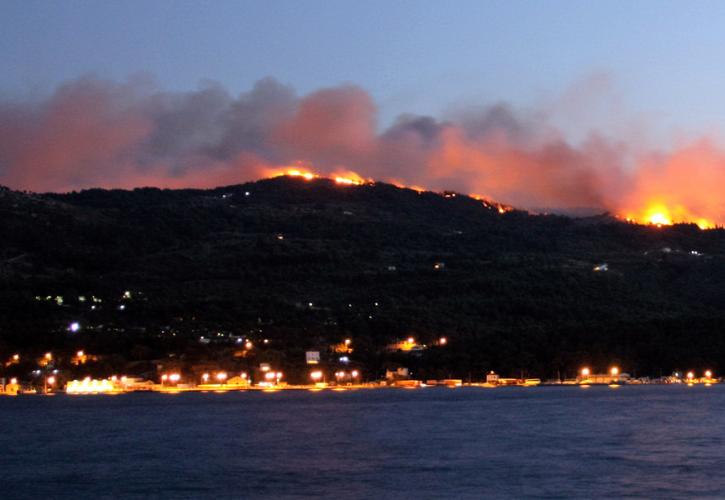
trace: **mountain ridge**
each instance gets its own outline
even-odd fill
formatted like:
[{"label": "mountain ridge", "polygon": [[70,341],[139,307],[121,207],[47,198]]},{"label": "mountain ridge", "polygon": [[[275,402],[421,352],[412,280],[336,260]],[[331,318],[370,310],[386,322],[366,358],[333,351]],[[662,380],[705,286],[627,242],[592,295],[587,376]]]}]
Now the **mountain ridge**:
[{"label": "mountain ridge", "polygon": [[[719,327],[725,317],[725,230],[701,230],[691,223],[658,228],[627,223],[606,214],[585,218],[530,214],[466,196],[414,191],[383,183],[340,185],[331,180],[280,177],[207,190],[187,189],[87,190],[63,194],[0,191],[0,300],[0,351],[86,348],[101,352],[122,364],[133,358],[134,349],[148,349],[156,358],[171,355],[198,359],[208,348],[198,346],[198,337],[213,334],[267,336],[286,347],[275,354],[295,366],[304,350],[329,345],[351,336],[360,345],[355,357],[373,373],[392,363],[412,365],[424,373],[460,376],[489,369],[542,376],[573,372],[580,363],[601,364],[615,360],[625,368],[645,374],[706,362],[712,369],[725,365],[725,347]],[[429,350],[419,359],[385,352],[385,346],[410,334],[429,344],[441,335],[452,339],[446,350]],[[73,320],[85,325],[81,334],[69,336],[66,326]],[[127,289],[144,300],[127,302],[117,298]],[[89,296],[104,297],[103,305],[90,311]],[[64,297],[62,307],[47,298]]]}]

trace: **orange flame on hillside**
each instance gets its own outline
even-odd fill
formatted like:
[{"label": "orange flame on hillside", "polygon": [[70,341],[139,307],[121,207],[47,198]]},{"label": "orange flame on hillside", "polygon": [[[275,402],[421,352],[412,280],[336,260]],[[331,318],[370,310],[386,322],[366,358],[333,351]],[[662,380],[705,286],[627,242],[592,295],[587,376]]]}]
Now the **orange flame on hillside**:
[{"label": "orange flame on hillside", "polygon": [[425,188],[418,185],[407,185],[399,179],[393,178],[386,181],[400,189],[409,189],[415,191],[419,194],[429,191],[431,191]]},{"label": "orange flame on hillside", "polygon": [[329,175],[322,175],[305,168],[292,168],[290,169],[283,169],[267,171],[267,177],[271,178],[284,176],[303,179],[309,181],[316,179],[326,179],[334,181],[336,184],[346,186],[360,186],[366,184],[373,184],[372,180],[364,178],[358,174],[352,171],[342,171],[334,172]]},{"label": "orange flame on hillside", "polygon": [[658,202],[652,202],[643,209],[634,213],[628,212],[622,217],[628,222],[656,226],[656,227],[669,226],[679,223],[695,223],[701,230],[712,229],[717,227],[715,223],[706,218],[693,214],[684,207],[680,205],[670,208],[665,204]]},{"label": "orange flame on hillside", "polygon": [[658,227],[680,223],[694,223],[703,230],[721,226],[725,221],[725,203],[723,199],[723,186],[725,186],[725,152],[709,141],[703,140],[679,148],[668,154],[650,155],[638,159],[636,166],[631,176],[627,180],[626,193],[618,199],[611,200],[610,205],[617,207],[615,211],[631,222],[654,225]]},{"label": "orange flame on hillside", "polygon": [[296,170],[298,169],[292,169],[278,175],[284,175],[292,177],[301,177],[308,181],[320,177],[319,175],[311,172]]},{"label": "orange flame on hillside", "polygon": [[[290,169],[273,170],[267,172],[267,178],[284,177],[300,178],[306,181],[311,181],[317,179],[325,179],[334,181],[337,184],[343,186],[360,186],[368,184],[374,184],[373,179],[366,179],[352,171],[335,172],[329,175],[318,174],[306,168],[292,168]],[[513,207],[491,201],[480,195],[472,194],[467,196],[480,202],[486,208],[497,211],[500,215],[513,211]],[[431,191],[419,186],[408,186],[403,184],[399,181],[393,180],[391,184],[401,189],[409,189],[415,191],[419,194]],[[456,193],[450,192],[442,192],[441,195],[448,199],[456,198]]]},{"label": "orange flame on hillside", "polygon": [[[629,200],[629,204],[637,208],[622,210],[617,210],[617,217],[631,223],[659,227],[682,223],[693,223],[703,230],[716,228],[717,224],[710,219],[688,209],[682,204],[665,202],[663,197],[653,197],[641,202],[634,197]],[[306,167],[295,167],[266,170],[267,176],[271,178],[283,176],[298,178],[308,181],[319,179],[326,179],[332,181],[341,186],[360,186],[374,183],[373,179],[367,179],[352,171],[338,171],[328,174],[320,174]],[[496,211],[501,215],[514,210],[511,206],[492,201],[487,197],[476,194],[470,194],[466,196],[481,202],[484,207]],[[398,179],[387,179],[388,182],[401,189],[411,189],[420,194],[431,191],[417,185],[407,185]],[[454,199],[457,193],[446,191],[439,194],[448,199]],[[641,189],[642,194],[650,190]]]},{"label": "orange flame on hillside", "polygon": [[330,177],[338,184],[347,185],[357,185],[370,184],[374,182],[369,179],[365,179],[356,173],[351,171],[345,171],[341,172],[337,172],[333,173]]}]

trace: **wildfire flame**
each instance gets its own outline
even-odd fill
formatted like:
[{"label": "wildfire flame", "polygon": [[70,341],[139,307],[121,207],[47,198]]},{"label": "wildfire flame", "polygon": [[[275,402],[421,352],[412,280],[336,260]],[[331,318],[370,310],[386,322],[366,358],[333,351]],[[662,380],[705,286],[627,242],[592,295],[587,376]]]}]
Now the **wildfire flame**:
[{"label": "wildfire flame", "polygon": [[[716,224],[710,220],[692,213],[680,205],[670,206],[660,201],[651,201],[642,208],[625,212],[617,217],[631,223],[648,225],[657,227],[670,226],[677,223],[694,223],[702,230],[716,228]],[[367,179],[352,171],[339,171],[326,175],[319,174],[308,168],[299,167],[274,170],[268,172],[268,177],[275,177],[286,176],[311,181],[317,179],[328,179],[341,186],[360,186],[374,183],[372,179]],[[477,194],[470,194],[469,197],[481,202],[483,206],[502,214],[512,211],[513,207],[491,201],[485,197]],[[416,185],[406,185],[396,178],[388,181],[395,186],[402,189],[411,189],[421,194],[429,191],[424,188]],[[443,192],[443,196],[449,199],[455,198],[455,192]]]},{"label": "wildfire flame", "polygon": [[279,171],[272,171],[268,177],[279,177],[283,176],[299,178],[309,181],[316,179],[328,179],[334,181],[336,184],[346,186],[358,186],[366,184],[372,184],[371,180],[362,177],[356,173],[351,171],[339,172],[334,173],[329,176],[324,176],[306,169],[286,169]]},{"label": "wildfire flame", "polygon": [[653,202],[638,213],[633,214],[629,213],[623,217],[627,222],[636,223],[642,223],[658,227],[666,226],[670,226],[676,223],[695,223],[699,228],[703,230],[715,228],[717,224],[706,218],[697,216],[688,211],[685,207],[677,206],[671,209],[666,205],[661,203]]},{"label": "wildfire flame", "polygon": [[[296,168],[287,169],[273,170],[268,173],[268,178],[281,177],[287,177],[300,178],[306,181],[311,181],[317,179],[326,179],[334,181],[337,184],[343,186],[359,186],[367,184],[374,184],[373,180],[364,178],[358,174],[352,171],[337,172],[333,173],[328,176],[316,173],[308,169]],[[479,195],[473,194],[469,197],[481,202],[483,206],[491,210],[495,210],[500,214],[504,214],[513,210],[513,207],[498,203],[493,202]],[[411,186],[406,185],[397,180],[393,180],[389,182],[400,189],[410,189],[420,194],[429,191],[424,188],[415,185]],[[455,198],[456,193],[448,192],[442,194],[447,198]]]},{"label": "wildfire flame", "polygon": [[344,172],[333,173],[331,178],[338,184],[347,185],[357,185],[370,184],[373,182],[369,179],[365,179],[356,173],[349,171]]},{"label": "wildfire flame", "polygon": [[292,169],[278,175],[284,175],[292,177],[301,177],[308,181],[319,177],[320,176],[311,172],[301,171],[296,169]]}]

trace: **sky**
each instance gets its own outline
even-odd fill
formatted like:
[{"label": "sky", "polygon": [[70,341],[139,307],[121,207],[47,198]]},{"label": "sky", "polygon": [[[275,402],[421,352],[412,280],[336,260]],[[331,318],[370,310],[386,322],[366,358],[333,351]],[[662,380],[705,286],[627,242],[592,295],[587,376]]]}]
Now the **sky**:
[{"label": "sky", "polygon": [[350,81],[366,89],[380,106],[385,123],[401,112],[439,113],[456,104],[504,100],[525,104],[559,93],[592,73],[608,73],[633,112],[651,112],[680,128],[714,126],[725,119],[725,96],[721,90],[725,81],[725,6],[722,2],[624,1],[592,2],[550,0],[545,2],[458,0],[451,3],[428,0],[366,1],[129,1],[117,2],[8,0],[0,4],[0,56],[4,69],[0,76],[0,88],[6,96],[49,92],[58,84],[88,73],[118,81],[140,72],[152,74],[164,89],[190,90],[206,79],[217,80],[233,92],[243,92],[259,79],[270,75],[302,92]]},{"label": "sky", "polygon": [[[60,190],[98,185],[127,187],[133,181],[175,186],[186,171],[220,167],[232,153],[212,155],[190,167],[189,156],[165,158],[164,168],[174,179],[154,182],[153,168],[163,168],[137,144],[159,143],[154,133],[169,138],[171,100],[178,104],[212,87],[224,90],[229,110],[250,97],[261,80],[288,89],[295,97],[275,95],[285,101],[288,115],[262,135],[275,144],[261,152],[247,144],[234,150],[234,158],[252,152],[266,167],[277,161],[321,162],[323,171],[341,168],[439,187],[481,191],[504,201],[530,206],[590,204],[598,207],[623,207],[629,194],[614,196],[623,186],[644,182],[621,175],[652,170],[652,163],[671,170],[677,154],[705,154],[715,172],[706,172],[701,179],[719,183],[722,124],[725,123],[725,3],[706,1],[0,1],[0,129],[13,143],[0,141],[0,183],[23,189]],[[574,163],[575,178],[590,177],[578,164],[601,163],[603,155],[591,152],[593,140],[610,152],[607,161],[617,163],[612,173],[598,173],[597,194],[581,198],[528,190],[488,173],[493,182],[469,180],[477,171],[470,164],[490,164],[491,114],[504,109],[506,126],[499,124],[513,150],[495,161],[510,161],[518,153],[535,154],[532,168],[559,171],[540,158],[555,139],[583,159]],[[70,176],[70,166],[18,149],[17,144],[54,145],[61,140],[54,134],[62,125],[49,118],[64,98],[94,95],[96,109],[113,110],[113,133],[95,140],[109,140],[123,151],[112,158],[90,157],[106,177],[89,175],[89,165]],[[339,126],[361,134],[347,143],[347,155],[310,152],[311,145],[291,147],[287,120],[319,92],[357,88],[365,95],[348,95],[370,123]],[[420,172],[403,165],[398,173],[387,149],[403,115],[410,130],[412,119],[431,118],[437,133],[454,127],[467,137],[450,166],[451,134],[443,142],[446,146],[419,160],[428,166]],[[41,159],[61,173],[48,177],[57,181],[42,182],[37,164]],[[580,184],[556,174],[547,182],[579,190]],[[115,172],[129,169],[149,174],[121,182]],[[718,220],[725,212],[719,197],[706,210]],[[219,123],[213,117],[193,115],[210,128]],[[80,100],[66,105],[64,112],[81,109]],[[449,158],[445,174],[441,174],[441,154]],[[528,130],[525,140],[511,130]],[[52,159],[68,156],[54,149]],[[94,122],[86,116],[77,118],[78,123]],[[341,116],[360,118],[355,110]],[[213,178],[237,180],[232,174]],[[388,170],[369,167],[386,163]],[[521,180],[528,167],[515,174]]]}]

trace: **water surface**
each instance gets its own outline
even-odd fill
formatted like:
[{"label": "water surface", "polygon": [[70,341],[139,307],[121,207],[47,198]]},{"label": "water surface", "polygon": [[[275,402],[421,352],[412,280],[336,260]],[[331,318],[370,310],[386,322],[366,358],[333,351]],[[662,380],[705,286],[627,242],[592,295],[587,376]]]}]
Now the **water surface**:
[{"label": "water surface", "polygon": [[4,498],[52,497],[290,498],[311,496],[325,498],[639,497],[660,498],[725,497],[725,385],[709,387],[674,386],[506,388],[444,388],[306,392],[302,391],[166,394],[142,393],[107,396],[69,396],[0,398],[0,495]]}]

